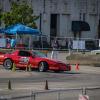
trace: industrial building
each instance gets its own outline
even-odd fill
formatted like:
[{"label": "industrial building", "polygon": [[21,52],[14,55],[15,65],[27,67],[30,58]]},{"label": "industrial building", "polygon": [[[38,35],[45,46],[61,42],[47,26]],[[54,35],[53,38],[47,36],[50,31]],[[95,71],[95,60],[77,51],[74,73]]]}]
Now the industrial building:
[{"label": "industrial building", "polygon": [[[42,31],[42,34],[45,35],[49,36],[72,37],[77,38],[75,37],[86,38],[94,38],[99,39],[100,37],[100,0],[28,0],[27,2],[30,7],[32,6],[34,10],[34,14],[36,15],[40,15],[40,17],[37,22],[36,20],[36,24],[38,27],[37,31],[38,30]],[[0,8],[4,9],[3,10],[3,12],[10,12],[11,2],[12,0],[4,0],[0,0]],[[13,0],[14,1],[18,3],[20,5],[26,1],[24,0]],[[0,28],[4,28],[5,26],[3,23],[2,26]]]}]

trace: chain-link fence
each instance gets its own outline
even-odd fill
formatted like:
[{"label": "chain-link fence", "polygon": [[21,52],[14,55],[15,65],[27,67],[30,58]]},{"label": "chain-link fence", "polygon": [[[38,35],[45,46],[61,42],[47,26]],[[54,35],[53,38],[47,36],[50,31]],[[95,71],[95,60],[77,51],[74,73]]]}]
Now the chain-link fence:
[{"label": "chain-link fence", "polygon": [[[77,99],[82,100],[100,100],[100,87],[96,87],[88,88],[90,87],[87,88],[83,87],[81,88],[73,88],[61,90],[50,90],[39,92],[31,92],[31,94],[29,95],[23,96],[13,97],[9,97],[5,98],[7,97],[3,98],[4,97],[0,98],[0,100],[14,100],[12,99],[21,100],[30,100],[28,99],[33,100],[79,100]],[[80,99],[79,96],[81,93],[83,96],[83,97],[87,95],[88,98],[86,99]]]},{"label": "chain-link fence", "polygon": [[[17,41],[17,45],[13,47],[13,49],[17,49],[30,50],[52,50],[52,46],[51,48],[52,42],[53,44],[56,39],[61,47],[59,50],[60,51],[68,51],[69,49],[68,47],[69,39],[71,39],[73,44],[73,50],[77,52],[81,52],[79,51],[83,52],[86,51],[84,52],[89,52],[93,50],[98,50],[100,45],[99,43],[99,39],[86,38],[82,38],[66,37],[56,37],[43,35],[39,36],[41,35],[16,35],[18,36],[14,35],[14,39],[15,37]],[[6,35],[7,45],[5,48],[9,49],[11,48],[10,43],[11,45],[11,35]],[[3,38],[2,36],[0,40],[2,44],[3,39],[2,41],[2,37]],[[2,45],[4,44],[0,45],[1,48],[4,48],[1,46],[4,46]]]}]

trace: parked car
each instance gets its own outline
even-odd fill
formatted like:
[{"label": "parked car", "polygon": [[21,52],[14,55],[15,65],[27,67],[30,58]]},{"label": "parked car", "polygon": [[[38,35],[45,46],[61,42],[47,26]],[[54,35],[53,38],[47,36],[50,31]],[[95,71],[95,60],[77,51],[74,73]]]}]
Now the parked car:
[{"label": "parked car", "polygon": [[85,48],[88,50],[95,50],[96,49],[96,45],[94,41],[91,40],[91,41],[86,40],[85,43]]},{"label": "parked car", "polygon": [[[50,48],[49,44],[47,43],[49,42],[44,41],[40,42],[42,41],[34,41],[33,44],[35,48],[43,48],[41,47],[46,48]],[[43,43],[43,44],[42,45],[42,43]]]},{"label": "parked car", "polygon": [[96,55],[100,55],[100,50],[92,50],[91,53],[91,55],[95,54]]}]

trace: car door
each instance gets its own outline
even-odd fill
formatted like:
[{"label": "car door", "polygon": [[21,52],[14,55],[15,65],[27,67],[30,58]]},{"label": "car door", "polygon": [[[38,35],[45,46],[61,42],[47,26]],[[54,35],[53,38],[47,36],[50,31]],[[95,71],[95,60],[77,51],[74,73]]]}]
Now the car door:
[{"label": "car door", "polygon": [[30,66],[31,63],[31,67],[34,68],[38,68],[38,63],[36,59],[35,60],[35,56],[31,55],[29,59],[28,65]]},{"label": "car door", "polygon": [[17,67],[21,67],[25,68],[27,65],[30,58],[30,54],[31,55],[29,52],[25,51],[19,51],[18,55],[16,57],[16,61],[15,66]]}]

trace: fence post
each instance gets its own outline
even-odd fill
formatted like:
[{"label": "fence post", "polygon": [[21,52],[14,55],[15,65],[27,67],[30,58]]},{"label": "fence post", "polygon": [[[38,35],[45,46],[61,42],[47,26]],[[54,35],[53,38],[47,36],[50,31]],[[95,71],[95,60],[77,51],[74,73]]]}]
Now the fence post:
[{"label": "fence post", "polygon": [[57,100],[59,100],[59,96],[60,94],[58,90],[57,95]]},{"label": "fence post", "polygon": [[77,52],[78,54],[79,44],[79,37],[77,40]]},{"label": "fence post", "polygon": [[86,87],[83,87],[83,95],[86,95]]},{"label": "fence post", "polygon": [[82,89],[81,93],[83,96],[83,86]]},{"label": "fence post", "polygon": [[35,92],[33,95],[33,100],[35,100]]},{"label": "fence post", "polygon": [[32,100],[32,94],[33,94],[31,90],[31,96],[30,100]]},{"label": "fence post", "polygon": [[31,96],[30,100],[35,100],[35,93],[33,94],[32,90],[31,92]]},{"label": "fence post", "polygon": [[42,36],[41,34],[41,38],[42,48],[42,52],[43,50],[43,41]]},{"label": "fence post", "polygon": [[84,92],[85,91],[84,95],[86,95],[86,86],[85,88]]},{"label": "fence post", "polygon": [[29,34],[29,49],[30,51],[30,46],[31,40],[31,36]]}]

